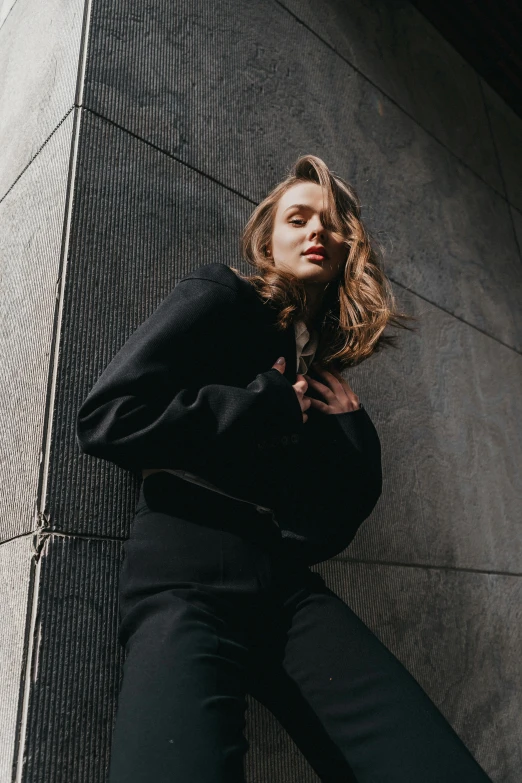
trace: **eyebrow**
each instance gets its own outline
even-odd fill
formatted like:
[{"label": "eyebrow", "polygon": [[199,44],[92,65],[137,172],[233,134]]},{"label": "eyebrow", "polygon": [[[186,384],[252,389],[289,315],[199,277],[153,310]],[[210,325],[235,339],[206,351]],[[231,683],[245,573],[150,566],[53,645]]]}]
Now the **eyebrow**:
[{"label": "eyebrow", "polygon": [[300,208],[311,209],[313,208],[309,205],[305,204],[293,204],[284,210],[284,212],[286,212],[293,208]]}]

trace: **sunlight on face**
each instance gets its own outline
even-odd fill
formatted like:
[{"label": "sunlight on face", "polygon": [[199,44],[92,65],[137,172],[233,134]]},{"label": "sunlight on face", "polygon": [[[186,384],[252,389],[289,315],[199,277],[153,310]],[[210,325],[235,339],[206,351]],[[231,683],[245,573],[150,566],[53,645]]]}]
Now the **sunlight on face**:
[{"label": "sunlight on face", "polygon": [[[321,185],[313,182],[302,182],[294,185],[280,198],[276,210],[271,241],[267,247],[276,267],[284,268],[293,272],[295,276],[310,284],[325,284],[337,277],[347,256],[347,248],[341,235],[325,228],[323,214],[323,197]],[[323,246],[326,256],[319,258],[305,254],[312,246]]]}]

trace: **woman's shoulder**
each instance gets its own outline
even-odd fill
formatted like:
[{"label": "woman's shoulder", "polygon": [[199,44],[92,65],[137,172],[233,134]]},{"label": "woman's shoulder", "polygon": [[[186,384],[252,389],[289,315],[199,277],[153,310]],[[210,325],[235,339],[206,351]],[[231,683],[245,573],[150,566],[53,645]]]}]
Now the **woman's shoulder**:
[{"label": "woman's shoulder", "polygon": [[248,282],[238,274],[230,267],[223,263],[215,262],[200,266],[182,277],[179,282],[196,279],[207,280],[226,287],[237,292],[241,292],[247,288],[251,290],[252,286]]},{"label": "woman's shoulder", "polygon": [[[178,284],[185,284],[189,281],[206,281],[200,284],[208,288],[208,295],[214,303],[221,302],[223,307],[238,306],[242,311],[246,307],[248,311],[258,312],[257,306],[261,301],[254,286],[236,270],[223,263],[215,262],[199,266],[179,280]],[[197,291],[199,295],[206,293]]]}]

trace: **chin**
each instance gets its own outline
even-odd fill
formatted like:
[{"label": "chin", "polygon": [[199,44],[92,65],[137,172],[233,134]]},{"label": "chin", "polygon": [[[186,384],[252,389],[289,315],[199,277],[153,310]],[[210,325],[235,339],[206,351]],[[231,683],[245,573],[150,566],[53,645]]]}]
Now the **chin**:
[{"label": "chin", "polygon": [[286,263],[284,267],[299,279],[307,281],[327,282],[329,276],[328,271],[321,262],[315,261],[310,261],[304,257],[302,255],[297,263]]},{"label": "chin", "polygon": [[325,266],[325,262],[313,261],[309,261],[305,259],[304,264],[300,265],[300,270],[306,278],[312,277],[321,279],[325,278],[329,276],[329,269]]}]

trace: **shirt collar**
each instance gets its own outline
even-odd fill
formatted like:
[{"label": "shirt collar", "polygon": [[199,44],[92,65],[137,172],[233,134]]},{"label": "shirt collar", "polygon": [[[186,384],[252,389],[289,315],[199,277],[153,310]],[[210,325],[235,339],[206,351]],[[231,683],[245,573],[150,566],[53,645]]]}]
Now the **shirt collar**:
[{"label": "shirt collar", "polygon": [[298,359],[298,364],[302,366],[303,362],[300,361],[300,357],[309,357],[305,363],[308,369],[318,346],[318,334],[316,330],[312,330],[311,336],[303,320],[299,320],[294,323],[296,342],[296,348]]}]

